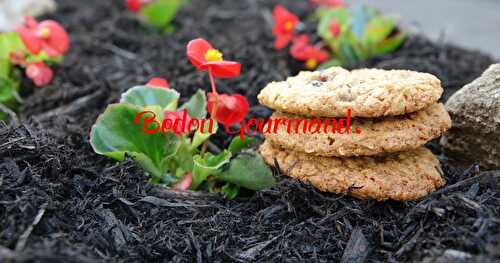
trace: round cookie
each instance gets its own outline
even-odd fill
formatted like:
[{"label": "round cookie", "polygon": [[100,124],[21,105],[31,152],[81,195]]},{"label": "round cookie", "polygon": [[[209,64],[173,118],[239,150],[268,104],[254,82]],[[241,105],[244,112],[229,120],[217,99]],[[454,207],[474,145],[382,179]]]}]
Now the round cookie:
[{"label": "round cookie", "polygon": [[[276,121],[284,119],[290,123],[290,128],[282,123],[277,128],[275,134],[271,128],[269,132],[264,132],[265,139],[288,150],[299,151],[320,156],[332,156],[343,157],[380,155],[386,153],[404,151],[418,148],[427,142],[439,136],[451,127],[451,119],[443,104],[437,103],[422,110],[410,114],[372,119],[363,118],[351,119],[351,134],[345,134],[345,118],[343,124],[342,135],[336,129],[334,134],[331,128],[339,126],[340,119],[329,119],[327,128],[323,119],[323,125],[302,117],[284,113],[276,112],[269,119]],[[304,126],[312,129],[304,132]],[[337,125],[332,125],[333,120],[337,120]],[[355,133],[356,127],[360,133]],[[270,124],[273,129],[275,124]]]},{"label": "round cookie", "polygon": [[411,151],[392,154],[382,157],[355,157],[351,158],[319,157],[296,152],[287,151],[273,145],[266,141],[260,148],[260,152],[266,162],[270,165],[274,165],[275,158],[282,173],[299,180],[310,184],[322,191],[333,192],[340,194],[348,194],[358,198],[365,199],[409,201],[423,197],[445,184],[445,180],[441,177],[442,173],[439,162],[429,150],[423,147]]},{"label": "round cookie", "polygon": [[395,116],[417,111],[437,102],[443,91],[440,80],[431,74],[405,70],[362,69],[349,71],[339,67],[333,67],[325,70],[310,72],[304,71],[293,77],[289,77],[286,81],[272,82],[262,89],[258,97],[259,102],[264,105],[283,112],[300,114],[307,116],[336,117],[346,117],[348,108],[352,110],[352,117],[365,117],[369,118],[387,116]]}]

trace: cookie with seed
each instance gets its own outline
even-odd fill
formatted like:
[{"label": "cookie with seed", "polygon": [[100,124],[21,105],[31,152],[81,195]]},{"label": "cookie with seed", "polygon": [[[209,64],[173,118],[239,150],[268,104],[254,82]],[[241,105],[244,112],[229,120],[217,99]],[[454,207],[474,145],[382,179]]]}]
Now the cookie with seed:
[{"label": "cookie with seed", "polygon": [[404,151],[418,148],[433,139],[438,137],[451,127],[451,119],[443,104],[437,103],[422,110],[405,115],[369,119],[365,118],[355,118],[349,120],[349,134],[347,134],[347,118],[307,118],[285,113],[275,112],[268,121],[269,130],[265,130],[264,135],[267,140],[288,150],[299,151],[320,156],[335,156],[340,157],[380,155],[386,153]]},{"label": "cookie with seed", "polygon": [[333,67],[325,70],[310,72],[304,71],[293,77],[289,77],[286,81],[269,83],[258,95],[259,103],[279,111],[309,116],[334,117],[346,117],[348,108],[352,110],[352,117],[365,117],[370,118],[377,117],[402,115],[423,109],[437,102],[443,91],[440,80],[431,74],[405,70],[362,69],[349,71],[339,67]]},{"label": "cookie with seed", "polygon": [[425,196],[434,191],[445,184],[439,162],[429,150],[423,147],[411,151],[389,154],[382,157],[354,157],[348,158],[326,157],[319,157],[302,153],[285,150],[266,141],[260,146],[260,152],[264,159],[269,165],[273,166],[276,160],[282,173],[291,177],[310,184],[322,191],[349,195],[363,199],[375,199],[380,201],[389,199],[401,201],[414,200]]}]

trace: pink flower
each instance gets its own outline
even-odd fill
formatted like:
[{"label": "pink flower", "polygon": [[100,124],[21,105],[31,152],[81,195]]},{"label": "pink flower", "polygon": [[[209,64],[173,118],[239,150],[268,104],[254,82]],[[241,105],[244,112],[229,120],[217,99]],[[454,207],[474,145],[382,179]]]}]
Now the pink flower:
[{"label": "pink flower", "polygon": [[24,25],[17,28],[16,30],[19,34],[24,44],[29,51],[36,55],[38,55],[41,51],[45,51],[49,57],[53,57],[63,55],[66,53],[69,47],[69,38],[67,33],[63,27],[57,22],[50,20],[46,20],[39,23],[33,17],[25,17]]},{"label": "pink flower", "polygon": [[53,72],[50,67],[48,67],[45,63],[41,62],[36,62],[29,64],[26,68],[26,74],[35,84],[35,85],[39,87],[47,85],[52,80],[53,76]]}]

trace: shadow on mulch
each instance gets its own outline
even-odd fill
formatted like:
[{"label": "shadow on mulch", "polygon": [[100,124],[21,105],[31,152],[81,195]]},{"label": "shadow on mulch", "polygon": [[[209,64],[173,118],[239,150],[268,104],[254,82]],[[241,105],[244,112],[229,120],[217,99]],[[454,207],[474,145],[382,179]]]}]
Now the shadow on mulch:
[{"label": "shadow on mulch", "polygon": [[[270,12],[276,1],[221,1],[219,6],[209,5],[207,1],[196,1],[182,10],[176,20],[177,32],[171,36],[162,36],[138,24],[132,15],[124,11],[119,1],[60,1],[60,11],[52,17],[62,22],[71,34],[72,50],[59,68],[53,84],[45,89],[37,89],[26,99],[19,127],[0,126],[0,261],[37,262],[111,262],[292,261],[393,262],[398,261],[455,262],[463,260],[494,261],[500,258],[499,171],[483,171],[476,166],[460,168],[440,156],[448,185],[420,201],[406,203],[363,201],[337,195],[318,192],[308,186],[283,178],[276,188],[260,192],[253,196],[230,201],[215,195],[201,193],[187,194],[165,191],[149,185],[142,171],[130,161],[118,163],[94,154],[88,142],[88,133],[93,122],[109,103],[116,102],[123,91],[154,76],[166,76],[172,86],[186,96],[209,85],[206,76],[195,71],[185,58],[185,43],[196,37],[205,37],[225,52],[226,58],[243,62],[243,74],[239,78],[219,83],[220,91],[230,93],[238,92],[247,96],[253,106],[251,115],[267,117],[271,111],[256,104],[256,95],[269,81],[282,79],[295,72],[284,52],[275,52],[272,48]],[[441,79],[445,88],[445,98],[480,74],[493,61],[485,55],[415,36],[409,39],[398,52],[351,67],[407,68],[433,73]],[[307,1],[288,1],[284,4],[300,14],[307,14]],[[215,143],[224,147],[228,139],[219,133]],[[439,145],[429,145],[438,154]]]}]

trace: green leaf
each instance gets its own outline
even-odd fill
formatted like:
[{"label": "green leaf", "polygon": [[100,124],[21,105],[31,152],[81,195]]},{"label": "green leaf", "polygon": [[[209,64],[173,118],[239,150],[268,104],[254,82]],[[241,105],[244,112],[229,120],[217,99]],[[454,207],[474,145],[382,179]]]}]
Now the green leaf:
[{"label": "green leaf", "polygon": [[158,28],[164,28],[168,26],[170,22],[174,19],[177,12],[179,8],[182,4],[180,0],[157,0],[145,6],[141,9],[141,13],[145,20],[150,24]]},{"label": "green leaf", "polygon": [[[168,159],[176,153],[179,146],[179,138],[171,133],[162,134],[160,131],[153,134],[147,134],[142,131],[144,120],[153,116],[141,115],[139,126],[133,121],[139,113],[143,111],[142,107],[129,104],[111,104],[106,110],[97,120],[92,129],[90,137],[91,144],[95,152],[122,161],[127,153],[131,155],[139,164],[144,169],[150,173],[154,177],[160,178],[164,176],[167,171]],[[148,128],[152,129],[155,125],[150,124]],[[161,126],[161,118],[156,120]]]},{"label": "green leaf", "polygon": [[195,190],[206,180],[208,176],[217,174],[221,171],[218,170],[225,164],[229,163],[231,157],[231,153],[225,149],[224,151],[217,155],[213,155],[212,153],[205,153],[203,157],[201,155],[197,155],[193,157],[194,166],[193,171],[193,179],[192,184],[190,189]]},{"label": "green leaf", "polygon": [[10,32],[8,33],[0,33],[0,77],[6,79],[10,78],[11,71],[11,67],[9,59],[10,52],[15,52],[19,50],[24,50],[24,45],[18,34],[14,32]]},{"label": "green leaf", "polygon": [[155,87],[145,86],[137,86],[128,90],[122,94],[121,98],[120,103],[129,103],[135,105],[144,107],[157,105],[161,107],[163,110],[174,111],[176,110],[179,97],[180,96],[178,92],[172,89],[168,89]]},{"label": "green leaf", "polygon": [[237,153],[246,148],[248,148],[257,142],[257,139],[253,137],[249,137],[245,135],[244,140],[245,138],[244,142],[239,136],[233,138],[228,147],[228,150],[232,153],[234,154]]},{"label": "green leaf", "polygon": [[233,199],[238,195],[240,188],[239,186],[234,184],[228,183],[227,183],[221,188],[220,192],[222,192],[225,196],[225,197],[229,199]]},{"label": "green leaf", "polygon": [[25,49],[25,47],[21,39],[18,34],[19,33],[13,32],[10,32],[6,33],[0,33],[0,59],[8,59],[11,52],[14,52]]},{"label": "green leaf", "polygon": [[342,64],[343,63],[339,60],[340,59],[334,58],[322,63],[318,68],[319,69],[326,69],[335,66],[341,66]]},{"label": "green leaf", "polygon": [[206,118],[207,112],[207,99],[204,91],[200,89],[198,89],[196,93],[185,103],[178,109],[182,109],[180,110],[187,109],[188,111],[188,115],[193,118],[202,119]]},{"label": "green leaf", "polygon": [[385,40],[389,35],[396,27],[396,21],[390,18],[382,16],[377,16],[370,20],[366,26],[365,33],[363,39],[366,45],[371,46],[377,45],[379,43]]},{"label": "green leaf", "polygon": [[199,130],[198,128],[194,135],[191,146],[192,150],[197,148],[212,135],[216,133],[217,132],[218,126],[217,122],[214,120],[212,122],[213,127],[212,128],[212,132],[210,132],[210,120],[207,120],[203,126],[203,131]]},{"label": "green leaf", "polygon": [[241,187],[253,190],[260,190],[274,186],[276,182],[269,167],[264,162],[261,156],[255,153],[248,153],[244,154],[241,154],[231,161],[229,169],[224,171],[216,176],[217,179],[226,182],[232,183]]},{"label": "green leaf", "polygon": [[181,143],[179,148],[175,155],[175,156],[172,157],[172,161],[176,162],[175,163],[175,167],[172,168],[178,169],[180,168],[179,174],[183,176],[187,171],[192,171],[193,169],[193,158],[194,152],[192,148],[188,138],[182,138],[182,143]]},{"label": "green leaf", "polygon": [[[350,31],[350,22],[351,18],[348,10],[344,8],[337,8],[325,13],[321,18],[318,24],[317,31],[319,36],[321,36],[325,42],[326,42],[331,46],[334,51],[336,50],[342,38],[342,35]],[[333,19],[336,19],[340,26],[341,30],[340,37],[335,37],[331,35],[330,28],[330,24]]]},{"label": "green leaf", "polygon": [[0,103],[1,103],[11,108],[15,106],[22,101],[17,91],[19,88],[19,83],[7,78],[0,77]]},{"label": "green leaf", "polygon": [[374,47],[372,51],[374,56],[375,55],[381,55],[386,54],[392,52],[401,46],[401,45],[404,41],[406,37],[406,33],[402,32],[400,32],[395,35],[391,37],[386,39]]}]

